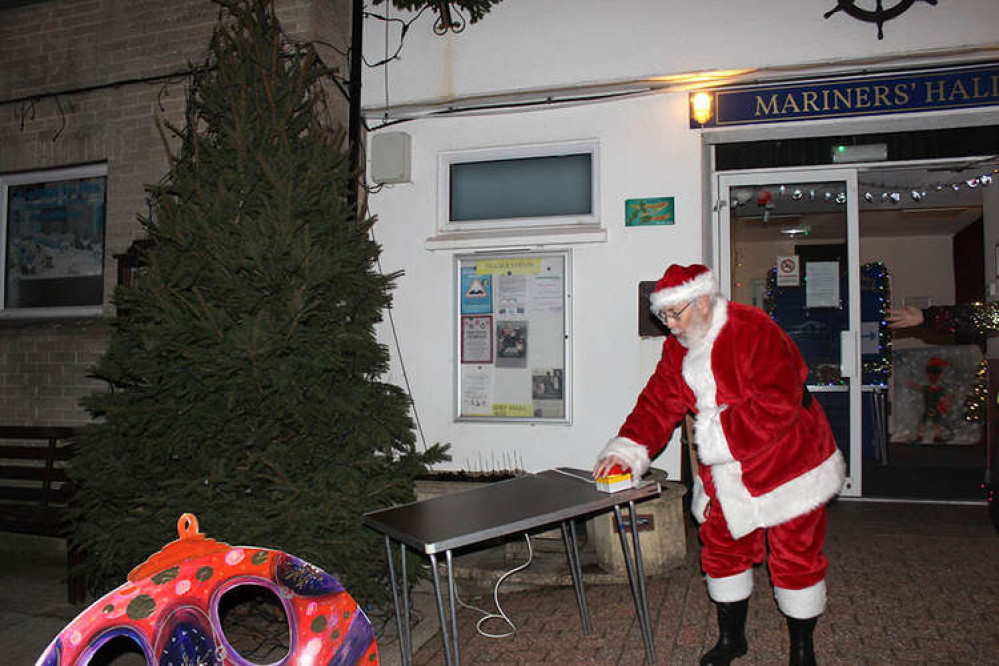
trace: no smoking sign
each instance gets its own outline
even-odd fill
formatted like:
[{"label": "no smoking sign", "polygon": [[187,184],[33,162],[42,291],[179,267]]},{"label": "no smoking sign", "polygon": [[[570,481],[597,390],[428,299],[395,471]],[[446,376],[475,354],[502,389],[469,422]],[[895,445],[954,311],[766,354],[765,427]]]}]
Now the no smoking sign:
[{"label": "no smoking sign", "polygon": [[790,256],[777,256],[777,287],[800,286],[800,260],[797,255]]}]

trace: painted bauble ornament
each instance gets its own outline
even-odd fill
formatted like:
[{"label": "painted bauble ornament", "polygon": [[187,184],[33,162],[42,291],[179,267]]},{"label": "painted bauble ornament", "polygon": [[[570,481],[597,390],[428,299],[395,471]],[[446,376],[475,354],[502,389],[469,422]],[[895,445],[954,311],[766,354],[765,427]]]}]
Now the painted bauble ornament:
[{"label": "painted bauble ornament", "polygon": [[235,588],[254,586],[272,594],[282,605],[288,624],[289,649],[286,655],[268,666],[312,666],[320,664],[378,664],[378,655],[372,625],[362,610],[334,577],[307,562],[280,551],[253,547],[235,547],[207,538],[197,531],[197,519],[191,514],[183,514],[178,521],[179,539],[170,543],[130,573],[126,583],[94,602],[56,636],[36,662],[36,666],[88,666],[103,645],[112,640],[130,640],[150,665],[171,666],[206,664],[225,666],[253,666],[227,639],[219,614],[220,602]]}]

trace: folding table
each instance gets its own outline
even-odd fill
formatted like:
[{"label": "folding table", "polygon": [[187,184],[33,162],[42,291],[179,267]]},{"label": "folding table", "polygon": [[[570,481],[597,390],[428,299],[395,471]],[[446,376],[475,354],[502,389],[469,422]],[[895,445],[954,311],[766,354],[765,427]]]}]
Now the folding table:
[{"label": "folding table", "polygon": [[[609,510],[614,510],[631,590],[649,663],[655,663],[655,653],[634,503],[661,495],[660,485],[653,481],[642,482],[638,487],[609,494],[596,490],[588,471],[568,468],[558,468],[490,484],[485,486],[364,514],[364,524],[384,535],[403,665],[413,663],[406,572],[406,547],[429,557],[445,655],[449,666],[460,664],[453,558],[454,550],[560,523],[584,634],[592,632],[590,614],[587,606],[574,519]],[[450,618],[446,618],[438,561],[439,553],[445,554]],[[392,546],[393,541],[398,543],[402,577],[402,610],[400,605]],[[621,507],[628,504],[633,553],[629,548]]]}]

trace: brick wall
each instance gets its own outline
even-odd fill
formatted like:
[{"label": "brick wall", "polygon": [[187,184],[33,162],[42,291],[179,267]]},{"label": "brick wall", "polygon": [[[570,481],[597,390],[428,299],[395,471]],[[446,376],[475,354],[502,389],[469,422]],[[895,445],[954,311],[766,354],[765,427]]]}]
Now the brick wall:
[{"label": "brick wall", "polygon": [[[46,0],[0,10],[0,174],[104,162],[108,165],[107,212],[105,250],[105,304],[114,290],[117,266],[113,255],[124,252],[141,231],[135,216],[147,212],[144,185],[162,179],[168,164],[156,123],[157,119],[181,125],[186,81],[178,75],[190,63],[203,63],[220,7],[208,0]],[[79,425],[89,417],[77,404],[79,397],[103,387],[86,374],[106,345],[108,328],[101,320],[0,321],[0,422],[9,425]],[[319,39],[346,49],[350,33],[350,0],[277,0],[278,15],[286,31],[295,39]],[[345,71],[340,55],[326,47],[322,56],[332,59]],[[346,100],[331,98],[342,107],[336,116],[346,119]]]}]

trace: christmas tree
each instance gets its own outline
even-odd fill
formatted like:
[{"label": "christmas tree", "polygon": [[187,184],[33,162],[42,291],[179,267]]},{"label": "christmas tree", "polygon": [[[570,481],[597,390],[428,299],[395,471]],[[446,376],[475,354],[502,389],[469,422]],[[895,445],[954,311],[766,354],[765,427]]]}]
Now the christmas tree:
[{"label": "christmas tree", "polygon": [[72,474],[78,486],[72,507],[74,542],[83,550],[90,592],[104,592],[121,583],[128,571],[176,536],[176,521],[182,512],[196,513],[205,534],[229,543],[276,548],[305,559],[338,577],[355,598],[376,601],[387,599],[383,538],[362,526],[362,513],[414,498],[413,478],[447,456],[442,445],[417,450],[406,394],[381,380],[389,355],[373,334],[396,276],[375,271],[379,250],[369,233],[374,220],[353,210],[347,194],[353,182],[341,130],[333,128],[323,86],[331,73],[311,47],[285,41],[269,0],[218,0],[226,11],[211,41],[208,62],[192,71],[185,126],[166,125],[164,133],[180,139],[164,181],[148,188],[151,214],[141,220],[149,239],[144,271],[134,285],[118,288],[111,340],[93,373],[110,387],[83,400],[95,420],[78,438]]}]

